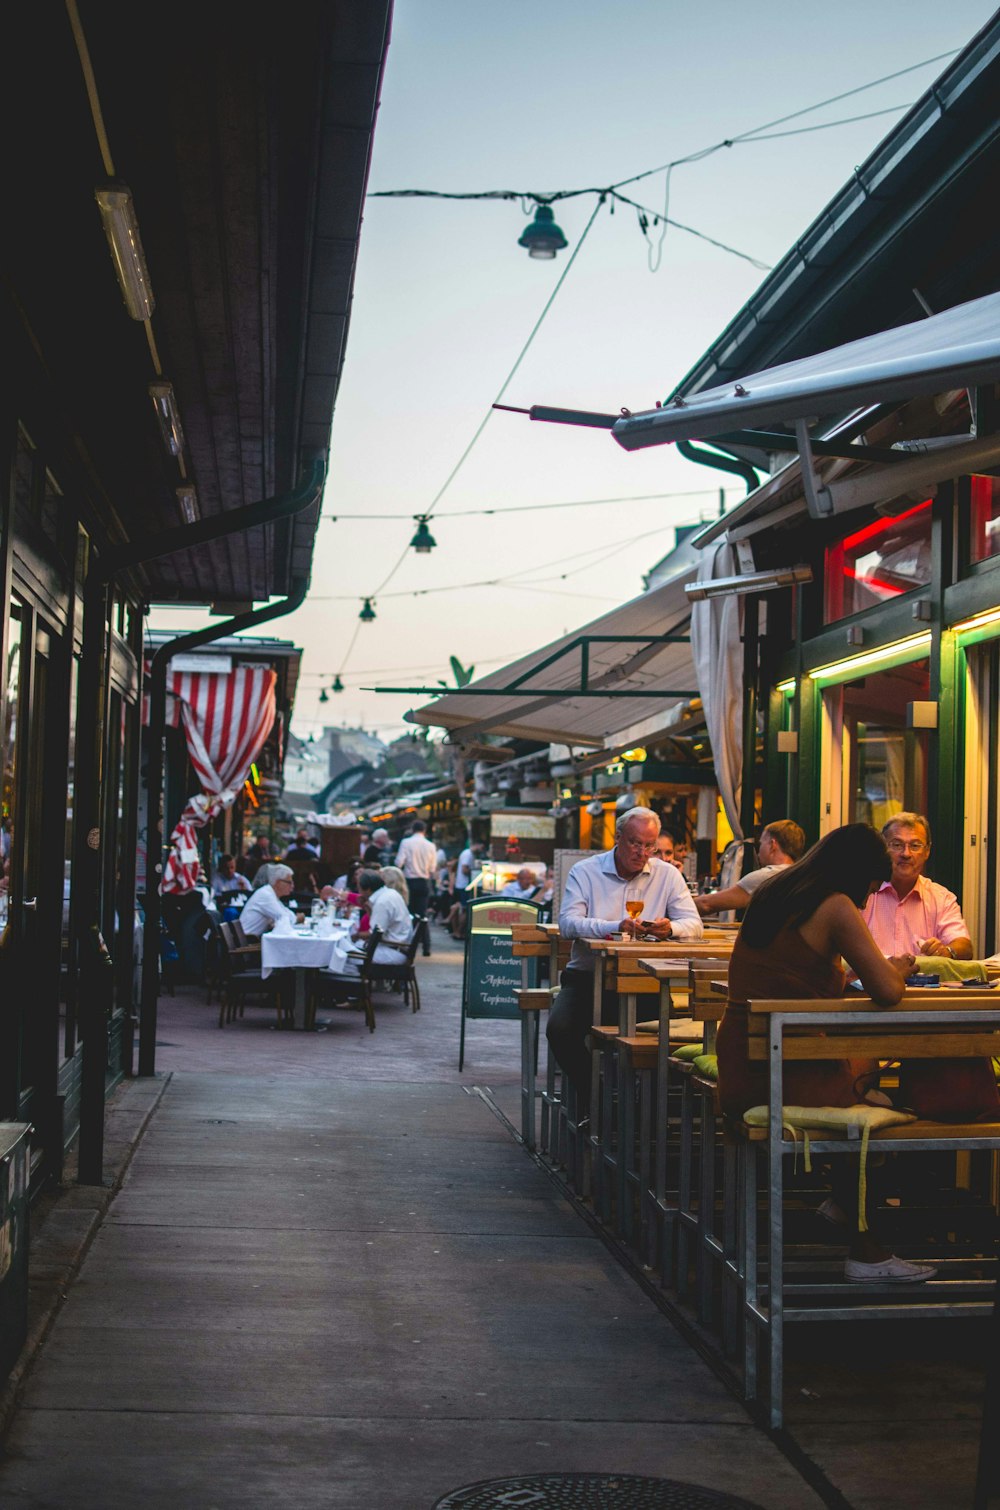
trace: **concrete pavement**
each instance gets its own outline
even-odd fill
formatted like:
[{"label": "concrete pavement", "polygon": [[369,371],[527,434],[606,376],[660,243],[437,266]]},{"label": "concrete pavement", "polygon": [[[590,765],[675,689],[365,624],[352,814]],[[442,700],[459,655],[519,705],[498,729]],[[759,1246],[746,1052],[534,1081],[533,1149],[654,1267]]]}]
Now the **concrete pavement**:
[{"label": "concrete pavement", "polygon": [[[470,1023],[466,1074],[457,1073],[460,955],[435,933],[436,955],[420,964],[425,1009],[414,1016],[395,998],[381,998],[374,1036],[356,1014],[334,1014],[321,1035],[275,1033],[262,1009],[220,1032],[216,1012],[194,991],[161,1001],[159,1067],[172,1077],[31,1374],[0,1465],[0,1504],[42,1510],[175,1510],[244,1510],[282,1505],[294,1510],[429,1510],[440,1496],[469,1482],[521,1473],[585,1470],[661,1475],[736,1493],[770,1510],[812,1510],[821,1500],[526,1155],[472,1087],[486,1084],[513,1119],[517,1106],[518,1028],[512,1023]],[[837,1410],[827,1432],[826,1469],[836,1479],[844,1455],[830,1434],[849,1426],[852,1413]],[[918,1495],[858,1499],[858,1505],[937,1505]],[[864,1482],[865,1463],[856,1461],[846,1476]]]}]

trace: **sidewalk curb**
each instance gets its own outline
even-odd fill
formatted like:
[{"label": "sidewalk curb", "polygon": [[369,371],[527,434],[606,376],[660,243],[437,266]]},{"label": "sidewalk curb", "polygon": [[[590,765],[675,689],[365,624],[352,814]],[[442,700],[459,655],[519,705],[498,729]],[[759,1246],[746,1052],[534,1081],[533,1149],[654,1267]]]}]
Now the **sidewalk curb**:
[{"label": "sidewalk curb", "polygon": [[107,1185],[89,1186],[72,1183],[76,1160],[75,1152],[68,1157],[63,1184],[43,1194],[31,1212],[28,1270],[28,1331],[24,1346],[0,1394],[0,1440],[6,1434],[25,1388],[33,1363],[50,1331],[91,1244],[121,1186],[136,1151],[173,1075],[169,1073],[123,1081],[108,1100],[105,1129],[105,1168],[110,1171]]}]

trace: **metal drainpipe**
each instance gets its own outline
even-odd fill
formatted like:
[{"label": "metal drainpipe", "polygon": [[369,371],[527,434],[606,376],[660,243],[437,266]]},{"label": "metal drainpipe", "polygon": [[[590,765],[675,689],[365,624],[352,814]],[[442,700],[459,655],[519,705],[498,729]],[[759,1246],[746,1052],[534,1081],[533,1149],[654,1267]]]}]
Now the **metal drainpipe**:
[{"label": "metal drainpipe", "polygon": [[[99,951],[102,754],[102,672],[108,587],[121,572],[188,548],[303,512],[320,498],[325,474],[324,458],[314,457],[307,478],[294,490],[245,507],[111,547],[89,567],[84,589],[83,645],[78,685],[78,707],[94,710],[89,737],[78,741],[75,759],[75,815],[72,878],[75,955],[79,980],[78,1007],[83,1030],[78,1182],[85,1184],[103,1183],[105,1081],[108,1038],[107,1006],[111,977],[110,961]],[[308,583],[286,600],[211,627],[198,643],[286,614],[303,601]],[[159,893],[154,884],[156,924],[154,959],[159,962]],[[162,779],[162,748],[165,675],[157,751]],[[160,801],[150,795],[151,828],[154,832]],[[154,856],[147,852],[148,877],[156,875]],[[144,956],[143,995],[145,1000],[147,962]],[[144,946],[150,938],[148,909]],[[155,997],[152,1027],[155,1039]]]},{"label": "metal drainpipe", "polygon": [[697,464],[714,468],[741,477],[747,486],[748,495],[759,487],[759,477],[750,463],[710,450],[695,446],[693,442],[685,440],[676,443],[676,449],[684,458]]}]

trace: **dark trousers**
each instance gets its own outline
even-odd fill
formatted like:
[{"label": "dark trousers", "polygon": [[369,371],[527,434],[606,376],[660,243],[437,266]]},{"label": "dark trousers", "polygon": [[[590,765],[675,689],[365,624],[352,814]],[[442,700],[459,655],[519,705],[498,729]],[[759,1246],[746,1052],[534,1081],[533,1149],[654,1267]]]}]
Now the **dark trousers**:
[{"label": "dark trousers", "polygon": [[[424,878],[408,878],[407,882],[409,893],[409,906],[411,914],[421,918],[426,916],[430,893],[430,882]],[[425,939],[423,949],[423,955],[429,956],[430,950],[425,929]]]},{"label": "dark trousers", "polygon": [[[548,1044],[560,1067],[573,1086],[576,1094],[578,1116],[586,1115],[589,1107],[591,1080],[591,1056],[585,1042],[593,1023],[594,976],[590,971],[566,969],[560,977],[560,989],[549,1012],[546,1033]],[[603,1025],[615,1025],[618,1020],[618,999],[616,993],[605,991],[602,1003],[601,1021]]]}]

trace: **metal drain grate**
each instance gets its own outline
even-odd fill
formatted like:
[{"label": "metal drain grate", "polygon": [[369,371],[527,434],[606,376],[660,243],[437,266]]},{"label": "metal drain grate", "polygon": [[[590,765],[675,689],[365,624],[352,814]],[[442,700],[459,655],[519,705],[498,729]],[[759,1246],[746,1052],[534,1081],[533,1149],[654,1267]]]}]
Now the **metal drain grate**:
[{"label": "metal drain grate", "polygon": [[535,1475],[480,1482],[455,1490],[436,1502],[432,1510],[761,1510],[749,1501],[685,1482],[622,1474],[569,1473]]}]

